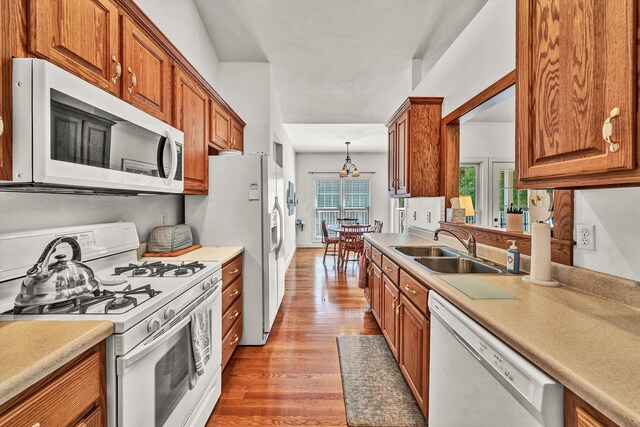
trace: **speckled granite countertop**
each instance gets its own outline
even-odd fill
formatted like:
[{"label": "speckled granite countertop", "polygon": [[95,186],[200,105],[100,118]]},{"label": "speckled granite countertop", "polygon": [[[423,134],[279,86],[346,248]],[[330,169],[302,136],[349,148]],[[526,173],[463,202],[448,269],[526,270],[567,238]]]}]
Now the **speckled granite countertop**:
[{"label": "speckled granite countertop", "polygon": [[161,258],[157,257],[141,258],[145,260],[180,261],[219,261],[222,265],[244,251],[244,247],[240,246],[204,246],[201,248],[177,257],[171,257]]},{"label": "speckled granite countertop", "polygon": [[443,243],[408,234],[383,234],[366,234],[366,239],[378,248],[386,256],[455,305],[525,357],[620,425],[640,425],[640,310],[623,304],[585,293],[570,287],[549,288],[528,284],[519,276],[482,275],[483,279],[515,295],[520,300],[473,300],[444,281],[393,250],[391,246],[412,246],[443,245]]},{"label": "speckled granite countertop", "polygon": [[33,385],[84,352],[105,339],[113,333],[113,324],[108,321],[2,321],[0,325],[0,379],[0,405]]}]

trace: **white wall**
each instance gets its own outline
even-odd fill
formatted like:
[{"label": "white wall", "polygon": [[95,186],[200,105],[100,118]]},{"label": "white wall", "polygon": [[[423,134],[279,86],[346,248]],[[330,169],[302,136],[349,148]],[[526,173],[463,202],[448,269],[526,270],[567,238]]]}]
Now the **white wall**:
[{"label": "white wall", "polygon": [[575,224],[590,224],[595,225],[595,251],[590,251],[574,247],[574,265],[599,271],[618,276],[640,281],[640,229],[637,223],[640,218],[640,188],[628,188],[585,190],[576,191],[574,198]]},{"label": "white wall", "polygon": [[[282,144],[283,154],[283,163],[284,193],[285,199],[287,195],[288,182],[294,183],[294,191],[298,192],[296,182],[296,154],[288,134],[285,129],[283,124],[281,108],[274,81],[271,75],[270,82],[270,107],[272,142],[276,142]],[[296,231],[295,224],[297,209],[290,216],[284,200],[283,205],[285,213],[285,236],[284,247],[286,266],[291,260],[296,248]],[[275,157],[272,144],[271,155]]]},{"label": "white wall", "polygon": [[195,4],[192,0],[135,0],[135,2],[149,17],[208,82],[217,90],[219,66],[219,60],[213,44]]},{"label": "white wall", "polygon": [[[318,244],[321,239],[315,239],[314,234],[315,208],[315,175],[308,173],[312,171],[325,172],[335,171],[335,176],[338,176],[339,169],[344,162],[345,153],[297,153],[296,158],[297,192],[300,202],[297,208],[296,218],[302,218],[305,222],[304,231],[298,232],[297,243],[299,247],[313,246]],[[389,199],[387,191],[387,153],[357,153],[352,157],[361,172],[377,172],[371,175],[364,173],[361,177],[370,177],[370,221],[373,225],[373,219],[384,221],[383,232],[388,232],[390,227],[389,210]]]},{"label": "white wall", "polygon": [[460,159],[485,157],[498,158],[502,160],[511,160],[515,161],[515,123],[511,122],[467,122],[460,126]]},{"label": "white wall", "polygon": [[[246,126],[244,130],[244,151],[248,153],[263,152],[274,158],[273,142],[281,143],[283,147],[283,174],[285,189],[285,198],[288,182],[296,183],[296,171],[295,152],[283,124],[280,103],[275,89],[271,71],[271,64],[264,62],[220,62],[220,94],[246,122]],[[284,246],[287,262],[291,260],[296,247],[295,238],[295,214],[291,216],[287,214],[285,218],[285,239]]]},{"label": "white wall", "polygon": [[[160,213],[167,213],[168,224],[180,223],[184,221],[183,196],[164,195],[124,197],[114,196],[65,195],[44,194],[0,193],[0,233],[41,228],[87,224],[116,221],[133,221],[136,225],[141,241],[146,241],[152,228],[161,224]],[[193,2],[189,0],[136,0],[136,2],[208,81],[217,89],[218,79],[218,57]]]},{"label": "white wall", "polygon": [[[416,88],[411,96],[445,96],[443,114],[448,113],[515,68],[515,0],[489,0],[483,8]],[[640,240],[640,228],[634,225],[640,216],[640,188],[622,189],[579,190],[575,192],[575,223],[590,223],[596,225],[596,251],[586,251],[574,248],[574,265],[640,281],[640,245],[635,244]],[[422,202],[412,199],[410,205],[426,211],[427,207],[420,205],[434,202]]]},{"label": "white wall", "polygon": [[105,196],[81,195],[40,194],[0,193],[0,233],[23,231],[46,228],[70,226],[122,221],[130,221],[135,222],[140,241],[146,241],[152,228],[161,224],[161,213],[167,213],[167,224],[178,224],[184,221],[183,196],[176,195],[148,196]]}]

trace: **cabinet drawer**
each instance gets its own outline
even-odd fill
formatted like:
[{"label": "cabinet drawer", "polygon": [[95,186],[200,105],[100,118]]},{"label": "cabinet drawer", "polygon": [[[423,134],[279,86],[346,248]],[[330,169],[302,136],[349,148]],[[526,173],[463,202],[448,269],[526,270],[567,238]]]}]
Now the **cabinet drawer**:
[{"label": "cabinet drawer", "polygon": [[428,289],[421,284],[403,270],[400,270],[400,291],[408,297],[422,313],[427,313],[427,305]]},{"label": "cabinet drawer", "polygon": [[364,251],[367,257],[371,258],[371,254],[372,248],[371,244],[365,240],[364,243]]},{"label": "cabinet drawer", "polygon": [[374,247],[372,245],[371,254],[371,258],[374,263],[379,267],[381,267],[381,262],[382,256],[381,252]]},{"label": "cabinet drawer", "polygon": [[223,290],[227,288],[231,284],[233,280],[242,275],[242,255],[240,255],[229,262],[223,266],[222,270]]},{"label": "cabinet drawer", "polygon": [[241,316],[243,306],[242,295],[240,294],[235,301],[230,307],[223,315],[222,320],[222,336],[225,336],[232,326],[234,322]]},{"label": "cabinet drawer", "polygon": [[222,344],[222,370],[225,367],[238,345],[238,343],[242,337],[242,330],[243,318],[241,314],[233,325],[231,329],[224,338]]},{"label": "cabinet drawer", "polygon": [[93,352],[70,369],[36,392],[19,403],[0,418],[0,427],[41,425],[42,426],[66,426],[79,419],[93,406],[101,400],[101,352]]},{"label": "cabinet drawer", "polygon": [[237,279],[239,280],[234,280],[231,285],[226,288],[222,293],[222,312],[225,313],[237,299],[239,299],[240,295],[242,291],[242,278]]},{"label": "cabinet drawer", "polygon": [[397,285],[399,278],[399,272],[400,270],[398,265],[385,256],[382,256],[382,269],[384,274],[396,285]]}]

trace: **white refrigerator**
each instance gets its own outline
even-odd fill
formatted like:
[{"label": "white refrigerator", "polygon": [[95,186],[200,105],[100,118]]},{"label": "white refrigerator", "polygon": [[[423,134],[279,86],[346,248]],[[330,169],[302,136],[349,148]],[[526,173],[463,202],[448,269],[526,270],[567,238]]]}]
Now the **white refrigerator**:
[{"label": "white refrigerator", "polygon": [[185,196],[185,222],[192,227],[195,242],[204,245],[242,245],[245,249],[243,261],[243,335],[240,345],[264,345],[267,340],[284,295],[284,221],[283,204],[285,200],[282,168],[265,154],[251,154],[239,156],[209,156],[209,196]]}]

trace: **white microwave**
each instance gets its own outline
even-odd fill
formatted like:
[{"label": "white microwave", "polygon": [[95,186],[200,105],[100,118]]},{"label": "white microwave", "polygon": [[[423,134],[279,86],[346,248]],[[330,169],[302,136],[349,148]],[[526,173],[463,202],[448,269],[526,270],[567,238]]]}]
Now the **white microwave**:
[{"label": "white microwave", "polygon": [[43,59],[13,59],[13,181],[0,181],[0,190],[81,191],[139,193],[182,193],[184,188],[183,179],[183,133],[179,130]]}]

